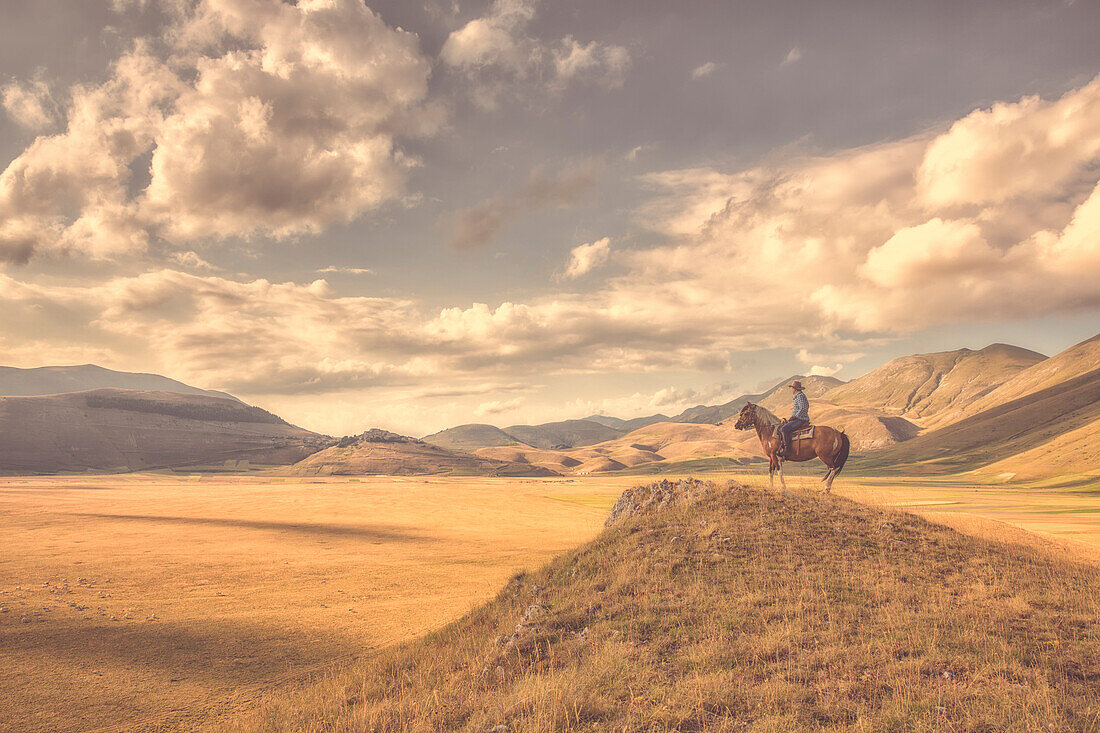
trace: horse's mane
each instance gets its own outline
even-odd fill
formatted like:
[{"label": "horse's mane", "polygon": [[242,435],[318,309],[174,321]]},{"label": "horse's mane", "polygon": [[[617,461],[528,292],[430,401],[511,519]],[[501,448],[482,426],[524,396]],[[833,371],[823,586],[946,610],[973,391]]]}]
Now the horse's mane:
[{"label": "horse's mane", "polygon": [[783,421],[761,405],[755,403],[754,410],[757,421],[761,426],[774,427]]}]

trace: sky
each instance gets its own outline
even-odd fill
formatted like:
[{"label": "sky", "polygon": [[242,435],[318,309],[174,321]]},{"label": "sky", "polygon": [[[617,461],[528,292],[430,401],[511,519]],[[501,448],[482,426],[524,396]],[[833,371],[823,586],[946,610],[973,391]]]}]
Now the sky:
[{"label": "sky", "polygon": [[1052,354],[1100,330],[1100,2],[1062,0],[943,2],[650,2],[361,0],[6,0],[0,47],[0,364],[23,367],[83,363],[166,375],[203,388],[226,390],[306,428],[340,436],[376,426],[418,436],[468,421],[504,426],[607,414],[627,418],[722,402],[796,374],[859,375],[898,355],[1006,342]]}]

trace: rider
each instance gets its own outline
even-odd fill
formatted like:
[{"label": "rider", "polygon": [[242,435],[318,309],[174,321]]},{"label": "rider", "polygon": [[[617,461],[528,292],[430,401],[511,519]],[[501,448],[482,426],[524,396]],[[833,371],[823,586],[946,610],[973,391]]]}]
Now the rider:
[{"label": "rider", "polygon": [[789,386],[794,392],[792,412],[791,418],[783,423],[778,428],[780,443],[778,450],[780,457],[785,457],[790,453],[792,433],[805,427],[809,424],[808,413],[808,401],[800,381],[794,380]]}]

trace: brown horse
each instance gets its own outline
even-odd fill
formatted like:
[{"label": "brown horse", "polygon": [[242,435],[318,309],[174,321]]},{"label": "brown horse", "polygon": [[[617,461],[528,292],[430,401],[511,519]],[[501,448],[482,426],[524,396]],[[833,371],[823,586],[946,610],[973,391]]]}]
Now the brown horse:
[{"label": "brown horse", "polygon": [[761,406],[748,403],[741,410],[734,428],[739,429],[755,428],[762,446],[770,461],[769,474],[773,486],[777,471],[784,489],[786,484],[781,470],[784,459],[799,462],[820,458],[827,468],[824,479],[826,493],[830,491],[833,481],[845,465],[850,449],[850,441],[847,435],[830,427],[820,425],[814,426],[813,438],[796,439],[792,437],[790,454],[782,459],[776,453],[780,438],[776,430],[781,420]]}]

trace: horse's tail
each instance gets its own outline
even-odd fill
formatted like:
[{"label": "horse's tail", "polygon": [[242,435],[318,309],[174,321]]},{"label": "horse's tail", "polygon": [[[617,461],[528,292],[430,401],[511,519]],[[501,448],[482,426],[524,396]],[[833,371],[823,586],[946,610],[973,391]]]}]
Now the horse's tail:
[{"label": "horse's tail", "polygon": [[835,464],[832,473],[832,477],[835,478],[843,468],[849,456],[850,450],[850,438],[842,431],[840,432],[841,444],[835,459]]}]

